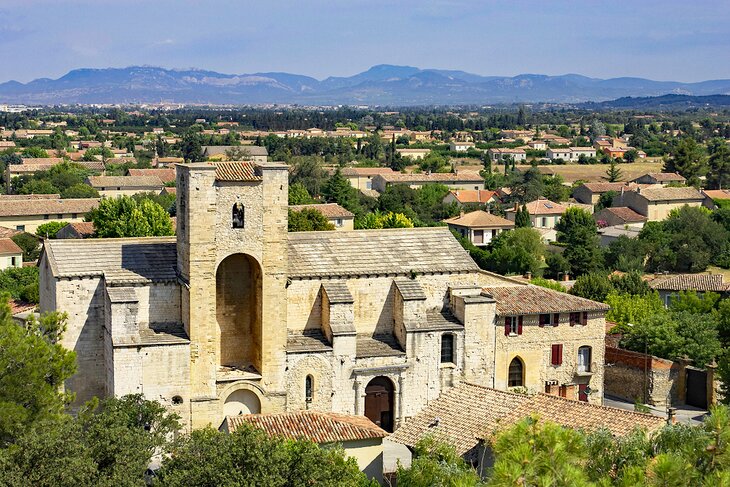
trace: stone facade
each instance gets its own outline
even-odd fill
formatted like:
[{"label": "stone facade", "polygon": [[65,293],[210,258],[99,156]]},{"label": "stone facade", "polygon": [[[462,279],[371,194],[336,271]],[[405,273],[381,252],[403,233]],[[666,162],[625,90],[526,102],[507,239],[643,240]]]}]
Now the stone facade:
[{"label": "stone facade", "polygon": [[[178,165],[177,173],[177,238],[56,240],[47,242],[41,260],[41,311],[58,309],[70,315],[63,345],[77,352],[78,373],[66,383],[80,403],[92,397],[140,392],[174,409],[189,427],[219,426],[227,414],[312,410],[365,415],[389,430],[417,413],[443,392],[462,381],[507,389],[510,361],[518,355],[524,363],[526,389],[543,392],[548,384],[568,385],[589,384],[594,391],[603,391],[603,370],[592,364],[589,375],[576,373],[577,347],[593,346],[592,363],[603,364],[604,311],[592,312],[585,326],[569,326],[567,306],[560,326],[543,330],[534,323],[535,315],[526,314],[522,336],[506,336],[495,299],[483,290],[487,287],[533,288],[502,276],[481,271],[445,228],[287,233],[288,168],[282,164],[231,163]],[[559,341],[564,346],[565,360],[560,367],[550,366],[551,345]]]}]

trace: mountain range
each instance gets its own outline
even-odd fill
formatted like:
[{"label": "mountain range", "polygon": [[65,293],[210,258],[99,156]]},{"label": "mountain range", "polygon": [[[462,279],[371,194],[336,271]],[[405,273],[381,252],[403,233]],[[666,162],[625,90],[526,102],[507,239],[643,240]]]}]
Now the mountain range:
[{"label": "mountain range", "polygon": [[714,80],[691,83],[660,81],[629,77],[601,79],[572,74],[556,76],[525,74],[512,77],[476,75],[462,71],[423,69],[407,66],[377,65],[361,73],[347,77],[331,77],[321,80],[306,76],[279,72],[244,74],[229,74],[193,69],[181,70],[142,66],[96,69],[76,69],[57,79],[42,78],[26,83],[11,81],[0,84],[0,103],[24,104],[155,103],[159,102],[238,105],[247,104],[356,105],[387,106],[533,103],[567,103],[600,102],[625,97],[651,97],[669,94],[699,96],[730,94],[730,80]]}]

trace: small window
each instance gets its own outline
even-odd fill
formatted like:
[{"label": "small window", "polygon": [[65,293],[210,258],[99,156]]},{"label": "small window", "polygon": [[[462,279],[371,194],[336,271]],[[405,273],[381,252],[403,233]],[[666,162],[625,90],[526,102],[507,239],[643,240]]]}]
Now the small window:
[{"label": "small window", "polygon": [[63,215],[61,214],[57,214],[57,219],[61,220],[62,218],[63,220]]},{"label": "small window", "polygon": [[539,319],[539,325],[540,327],[549,326],[551,321],[551,315],[549,314],[540,314]]},{"label": "small window", "polygon": [[592,351],[590,346],[583,346],[578,349],[578,372],[590,372],[591,368],[591,359]]},{"label": "small window", "polygon": [[232,228],[244,228],[245,220],[245,206],[239,202],[233,205],[232,214]]},{"label": "small window", "polygon": [[522,335],[523,316],[509,316],[505,318],[505,335],[507,336]]},{"label": "small window", "polygon": [[313,378],[311,375],[307,375],[306,379],[305,380],[305,401],[310,404],[313,400],[313,391],[314,389]]},{"label": "small window", "polygon": [[521,387],[524,383],[523,379],[524,375],[524,367],[522,361],[516,356],[511,362],[509,366],[508,375],[508,387]]},{"label": "small window", "polygon": [[569,322],[570,326],[574,326],[578,324],[580,324],[581,317],[581,313],[577,312],[571,312],[570,315]]},{"label": "small window", "polygon": [[560,314],[558,313],[554,313],[552,317],[552,323],[554,327],[557,327],[559,324],[560,318]]},{"label": "small window", "polygon": [[547,217],[542,217],[541,222],[542,227],[547,227]]},{"label": "small window", "polygon": [[551,348],[551,365],[558,366],[562,364],[563,360],[563,344],[553,344]]},{"label": "small window", "polygon": [[48,220],[50,217],[50,215],[49,214],[45,214],[44,216],[44,220]]},{"label": "small window", "polygon": [[450,333],[444,333],[441,338],[441,363],[455,363],[454,356],[454,335]]},{"label": "small window", "polygon": [[11,266],[16,267],[17,267],[17,257],[13,257],[15,256],[11,257]]},{"label": "small window", "polygon": [[335,222],[335,226],[338,227],[342,227],[343,225],[343,220],[341,219],[336,219]]},{"label": "small window", "polygon": [[16,230],[21,231],[25,231],[25,225],[17,225],[16,228]]},{"label": "small window", "polygon": [[179,405],[183,404],[183,400],[181,396],[177,395],[172,397],[172,404],[175,405]]},{"label": "small window", "polygon": [[71,218],[76,219],[78,217],[77,213],[72,213],[72,214]]}]

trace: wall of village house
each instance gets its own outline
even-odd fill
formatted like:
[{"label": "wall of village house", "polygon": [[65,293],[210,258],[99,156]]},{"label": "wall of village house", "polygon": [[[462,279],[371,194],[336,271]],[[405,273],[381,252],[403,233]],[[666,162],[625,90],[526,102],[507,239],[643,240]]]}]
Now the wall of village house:
[{"label": "wall of village house", "polygon": [[8,228],[15,229],[20,226],[24,226],[24,231],[30,233],[35,233],[38,227],[43,224],[56,221],[61,221],[67,223],[78,223],[84,221],[84,213],[78,213],[74,218],[72,214],[62,214],[59,219],[58,214],[52,213],[47,220],[44,215],[12,216],[0,217],[0,226]]},{"label": "wall of village house", "polygon": [[136,297],[139,301],[139,309],[138,320],[140,324],[145,325],[152,323],[177,323],[181,322],[181,299],[180,286],[176,283],[154,283],[146,285],[134,287]]},{"label": "wall of village house", "polygon": [[671,211],[675,209],[678,209],[686,205],[692,207],[698,207],[702,206],[701,200],[696,202],[690,202],[668,203],[669,202],[651,203],[648,204],[648,213],[647,217],[649,221],[660,221],[666,219]]},{"label": "wall of village house", "polygon": [[[604,389],[604,376],[603,372],[605,328],[605,315],[601,312],[590,312],[587,325],[569,326],[569,313],[561,313],[559,327],[548,326],[538,327],[539,315],[524,316],[522,335],[512,336],[504,336],[504,318],[498,317],[496,322],[495,385],[496,389],[508,389],[508,371],[510,362],[518,355],[524,363],[524,387],[530,392],[545,392],[545,382],[553,380],[559,384],[588,383],[594,392],[589,397],[589,402],[600,404]],[[591,346],[591,364],[597,364],[591,367],[592,375],[584,377],[576,376],[578,360],[578,348],[582,346]],[[562,364],[558,366],[551,365],[551,344],[563,344]],[[573,400],[578,397],[568,397]]]},{"label": "wall of village house", "polygon": [[[393,332],[393,284],[394,276],[380,276],[376,277],[356,277],[345,280],[354,300],[354,322],[358,334],[389,334]],[[289,331],[297,332],[320,329],[321,321],[321,299],[319,293],[323,279],[293,279],[287,290],[287,322]],[[504,280],[483,273],[471,272],[473,273],[418,275],[416,279],[427,296],[426,309],[443,309],[448,301],[447,291],[449,287],[474,286],[505,285]]]},{"label": "wall of village house", "polygon": [[121,196],[132,196],[136,194],[143,193],[151,192],[158,193],[162,190],[164,186],[160,185],[159,187],[142,187],[136,188],[112,189],[96,188],[101,196],[111,198],[115,198]]}]

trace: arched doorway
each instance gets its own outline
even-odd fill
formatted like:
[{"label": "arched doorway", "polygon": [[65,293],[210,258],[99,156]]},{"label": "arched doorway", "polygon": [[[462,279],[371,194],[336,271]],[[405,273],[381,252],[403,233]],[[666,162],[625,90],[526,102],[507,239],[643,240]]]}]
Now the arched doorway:
[{"label": "arched doorway", "polygon": [[259,399],[255,393],[249,390],[243,389],[239,389],[230,394],[226,399],[224,405],[224,416],[236,416],[242,414],[257,414],[261,412],[261,404]]},{"label": "arched doorway", "polygon": [[380,376],[371,380],[365,388],[365,416],[382,428],[389,432],[393,432],[394,418],[394,386],[391,380],[386,377]]},{"label": "arched doorway", "polygon": [[235,254],[227,257],[219,265],[216,274],[216,314],[219,342],[218,365],[244,369],[251,364],[261,372],[261,269],[256,260],[246,254]]}]

